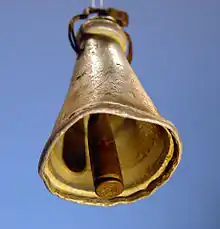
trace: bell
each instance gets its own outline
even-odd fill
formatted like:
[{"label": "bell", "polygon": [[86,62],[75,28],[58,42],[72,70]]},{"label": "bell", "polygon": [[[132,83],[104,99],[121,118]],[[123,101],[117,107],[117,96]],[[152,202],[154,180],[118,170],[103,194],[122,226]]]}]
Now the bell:
[{"label": "bell", "polygon": [[178,165],[181,157],[182,146],[180,138],[176,129],[171,122],[164,119],[159,113],[139,81],[126,56],[128,37],[118,19],[110,14],[99,13],[99,15],[88,19],[81,25],[73,44],[78,53],[68,92],[51,134],[42,153],[39,164],[39,173],[49,191],[61,198],[70,201],[84,204],[106,206],[110,206],[125,203],[130,203],[148,196],[169,180]]}]

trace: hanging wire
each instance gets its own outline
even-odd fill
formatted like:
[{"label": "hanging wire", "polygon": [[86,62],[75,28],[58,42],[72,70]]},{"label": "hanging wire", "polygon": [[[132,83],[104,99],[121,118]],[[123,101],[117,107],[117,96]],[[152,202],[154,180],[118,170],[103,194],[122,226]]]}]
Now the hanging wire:
[{"label": "hanging wire", "polygon": [[100,8],[104,8],[104,0],[100,0]]},{"label": "hanging wire", "polygon": [[[104,8],[104,0],[100,0],[100,8]],[[95,0],[91,0],[91,7],[94,8],[95,8]]]},{"label": "hanging wire", "polygon": [[95,0],[91,0],[91,7],[94,8],[95,8]]}]

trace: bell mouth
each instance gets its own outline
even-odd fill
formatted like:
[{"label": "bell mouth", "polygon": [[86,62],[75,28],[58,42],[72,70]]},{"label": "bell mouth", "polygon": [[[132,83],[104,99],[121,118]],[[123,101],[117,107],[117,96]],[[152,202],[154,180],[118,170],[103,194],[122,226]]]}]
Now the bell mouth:
[{"label": "bell mouth", "polygon": [[[140,199],[149,195],[161,185],[167,181],[177,166],[180,159],[179,150],[178,139],[175,139],[175,128],[168,123],[162,120],[158,121],[150,115],[147,117],[145,112],[140,111],[138,116],[135,110],[135,116],[132,116],[132,112],[124,114],[119,110],[113,113],[109,105],[109,111],[106,107],[104,111],[99,108],[86,113],[85,111],[81,114],[75,114],[69,122],[59,131],[55,137],[51,137],[46,146],[39,167],[39,172],[45,183],[47,188],[53,193],[64,199],[75,202],[87,204],[109,206],[121,203],[128,203]],[[95,191],[89,154],[88,133],[85,123],[88,123],[89,115],[98,113],[101,114],[107,114],[108,120],[112,130],[117,150],[123,182],[123,190],[118,196],[111,198],[101,198]],[[141,114],[146,117],[141,119]],[[170,132],[167,126],[172,128]]]}]

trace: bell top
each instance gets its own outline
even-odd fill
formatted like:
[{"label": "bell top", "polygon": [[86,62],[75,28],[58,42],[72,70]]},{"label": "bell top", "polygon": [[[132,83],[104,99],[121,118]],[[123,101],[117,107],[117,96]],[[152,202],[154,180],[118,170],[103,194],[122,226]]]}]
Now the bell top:
[{"label": "bell top", "polygon": [[124,53],[125,52],[127,51],[127,38],[125,33],[123,29],[120,25],[118,25],[116,21],[113,17],[109,16],[98,16],[87,20],[82,24],[77,34],[77,41],[79,45],[82,49],[83,44],[83,40],[87,37],[91,35],[94,36],[100,36],[112,39],[116,41],[121,47]]}]

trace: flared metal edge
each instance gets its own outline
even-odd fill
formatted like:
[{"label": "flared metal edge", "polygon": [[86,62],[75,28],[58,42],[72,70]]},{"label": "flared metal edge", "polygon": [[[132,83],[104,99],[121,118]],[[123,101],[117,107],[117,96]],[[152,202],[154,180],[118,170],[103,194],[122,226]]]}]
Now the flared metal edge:
[{"label": "flared metal edge", "polygon": [[[101,103],[93,104],[83,107],[77,110],[72,114],[67,117],[63,122],[62,126],[59,127],[59,129],[55,129],[52,134],[49,138],[43,150],[39,161],[38,168],[38,172],[44,183],[49,192],[58,197],[65,200],[70,201],[75,203],[84,204],[95,206],[113,206],[121,204],[129,204],[150,196],[159,188],[168,182],[178,166],[181,160],[182,154],[182,145],[180,137],[176,128],[170,121],[166,120],[158,115],[153,115],[145,111],[140,110],[135,108],[118,103],[106,102]],[[91,199],[87,198],[82,199],[82,197],[60,192],[55,188],[51,184],[48,178],[44,173],[44,167],[45,163],[48,159],[48,152],[51,147],[53,147],[54,140],[64,132],[71,126],[82,118],[88,115],[95,113],[104,113],[102,112],[126,118],[129,118],[150,123],[155,124],[162,126],[168,130],[171,134],[175,143],[173,156],[162,174],[157,178],[150,183],[146,188],[135,193],[129,196],[121,197],[117,200],[114,199],[103,202],[92,201]],[[148,192],[147,189],[152,186],[152,187]]]}]

